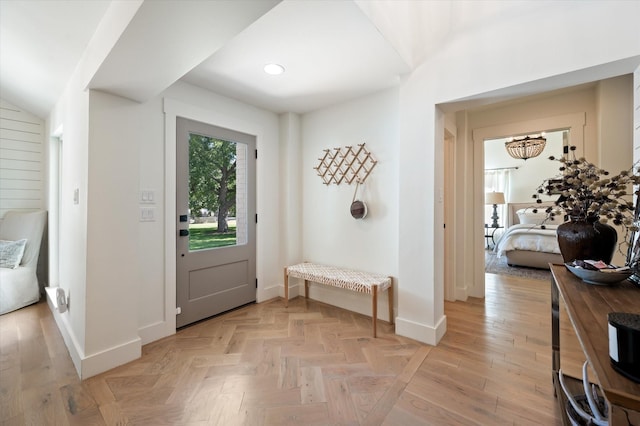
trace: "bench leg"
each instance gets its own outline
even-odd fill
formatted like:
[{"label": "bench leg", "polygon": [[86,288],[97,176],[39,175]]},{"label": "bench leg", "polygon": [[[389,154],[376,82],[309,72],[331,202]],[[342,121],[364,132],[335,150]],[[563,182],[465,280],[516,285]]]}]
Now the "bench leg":
[{"label": "bench leg", "polygon": [[288,276],[287,271],[287,267],[285,267],[284,270],[284,297],[285,307],[288,307],[288,303],[289,295],[288,296],[289,291]]},{"label": "bench leg", "polygon": [[389,316],[389,320],[390,324],[394,324],[393,305],[394,307],[394,299],[393,280],[391,285],[388,289],[388,302]]},{"label": "bench leg", "polygon": [[308,299],[309,295],[309,284],[308,280],[304,280],[305,292],[305,298]]},{"label": "bench leg", "polygon": [[373,337],[376,338],[377,336],[377,292],[378,286],[373,284],[372,289],[372,315],[373,333]]}]

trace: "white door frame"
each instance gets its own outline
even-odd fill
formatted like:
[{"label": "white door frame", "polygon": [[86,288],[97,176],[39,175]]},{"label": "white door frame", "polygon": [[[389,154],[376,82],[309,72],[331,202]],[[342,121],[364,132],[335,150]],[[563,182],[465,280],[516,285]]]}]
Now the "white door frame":
[{"label": "white door frame", "polygon": [[473,244],[464,248],[471,251],[468,258],[474,259],[473,286],[468,288],[468,296],[483,298],[485,294],[484,247],[484,233],[480,232],[484,225],[484,141],[488,139],[496,139],[516,134],[521,134],[562,129],[570,129],[571,143],[579,148],[580,152],[584,152],[584,127],[586,123],[586,112],[579,112],[514,123],[508,123],[486,127],[478,128],[472,130],[474,178],[472,190],[474,203],[474,221]]},{"label": "white door frame", "polygon": [[60,211],[62,192],[61,194],[62,170],[63,128],[61,125],[52,135],[50,139],[49,144],[48,194],[48,280],[47,285],[50,287],[58,287],[60,283]]},{"label": "white door frame", "polygon": [[444,195],[444,221],[445,225],[444,240],[444,298],[448,301],[456,301],[456,273],[455,269],[454,252],[455,234],[456,230],[454,213],[455,209],[455,150],[456,136],[445,129],[444,144],[445,164]]}]

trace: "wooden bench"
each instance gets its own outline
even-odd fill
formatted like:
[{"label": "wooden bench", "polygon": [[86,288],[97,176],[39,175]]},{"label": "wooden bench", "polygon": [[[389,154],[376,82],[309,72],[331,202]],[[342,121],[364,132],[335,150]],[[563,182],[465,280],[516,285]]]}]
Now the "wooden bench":
[{"label": "wooden bench", "polygon": [[353,291],[372,294],[372,311],[373,337],[377,337],[377,330],[376,326],[377,318],[377,299],[378,293],[388,289],[388,306],[390,323],[393,324],[393,287],[391,277],[353,270],[324,265],[313,263],[302,263],[284,268],[284,290],[285,306],[288,306],[289,286],[289,277],[304,279],[305,285],[305,298],[308,298],[309,281],[321,284],[347,289]]}]

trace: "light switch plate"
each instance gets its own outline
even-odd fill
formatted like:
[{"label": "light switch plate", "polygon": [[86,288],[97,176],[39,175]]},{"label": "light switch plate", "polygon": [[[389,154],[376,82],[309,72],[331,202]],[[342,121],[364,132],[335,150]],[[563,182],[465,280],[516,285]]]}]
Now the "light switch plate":
[{"label": "light switch plate", "polygon": [[149,207],[141,207],[140,210],[140,222],[151,222],[155,221],[155,208]]},{"label": "light switch plate", "polygon": [[140,193],[140,203],[143,204],[155,204],[155,191],[153,190],[141,190]]}]

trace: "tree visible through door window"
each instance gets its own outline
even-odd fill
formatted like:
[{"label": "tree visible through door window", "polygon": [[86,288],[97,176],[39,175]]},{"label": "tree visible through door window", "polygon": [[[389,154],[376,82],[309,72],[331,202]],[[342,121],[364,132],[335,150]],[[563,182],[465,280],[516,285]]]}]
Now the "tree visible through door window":
[{"label": "tree visible through door window", "polygon": [[246,218],[238,218],[237,206],[238,199],[242,202],[245,196],[238,192],[239,183],[242,190],[245,170],[246,147],[242,144],[213,138],[190,132],[189,145],[189,247],[191,251],[242,244],[242,238],[238,239],[238,227],[246,223]]}]

